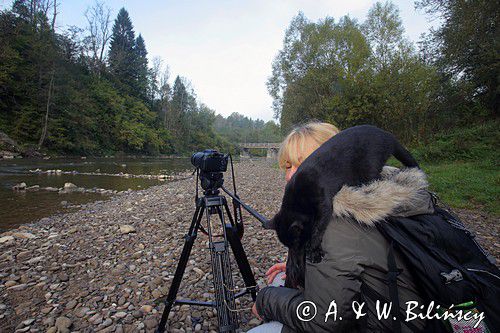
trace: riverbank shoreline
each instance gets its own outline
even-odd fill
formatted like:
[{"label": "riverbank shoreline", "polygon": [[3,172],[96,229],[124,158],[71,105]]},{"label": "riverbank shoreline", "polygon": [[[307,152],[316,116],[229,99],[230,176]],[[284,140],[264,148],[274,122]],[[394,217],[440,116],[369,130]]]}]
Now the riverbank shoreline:
[{"label": "riverbank shoreline", "polygon": [[[78,211],[54,215],[0,234],[0,332],[142,332],[154,332],[164,307],[154,303],[168,292],[183,243],[182,237],[188,229],[194,210],[195,181],[193,176],[141,190],[114,195],[110,199],[83,205]],[[263,160],[249,160],[235,165],[238,194],[245,202],[268,218],[279,210],[285,183],[283,175],[271,162]],[[242,241],[257,281],[263,285],[265,271],[273,264],[284,260],[286,251],[272,231],[264,230],[256,220],[244,212],[245,234]],[[178,296],[206,301],[212,299],[211,269],[206,235],[199,233]],[[213,332],[217,330],[216,317],[211,309],[187,306],[175,307],[171,315],[169,332]],[[480,243],[498,259],[499,252],[497,219],[486,214],[464,210],[456,210],[466,225],[477,233]],[[241,328],[245,331],[259,323],[248,310],[241,313]],[[238,301],[240,309],[251,306],[250,297],[243,297]],[[237,287],[244,286],[232,260]],[[230,189],[231,180],[229,171],[224,184]]]},{"label": "riverbank shoreline", "polygon": [[[113,196],[106,201],[99,201],[83,205],[77,212],[57,214],[0,234],[0,331],[11,332],[17,331],[51,332],[69,324],[71,332],[152,332],[159,320],[163,306],[156,306],[155,300],[166,294],[170,285],[183,242],[182,236],[186,233],[194,210],[195,181],[194,176],[145,189]],[[250,161],[235,166],[239,196],[269,218],[279,207],[284,185],[283,175],[266,161]],[[286,252],[273,233],[262,229],[259,223],[245,213],[246,227],[243,243],[256,277],[262,278],[270,264],[283,260]],[[212,300],[209,252],[204,248],[206,237],[200,234],[193,250],[179,296],[204,300]],[[212,310],[185,306],[173,312],[170,331],[182,328],[186,331],[216,331],[216,319]],[[250,311],[242,314],[242,328],[247,329],[257,324]],[[249,297],[241,302],[240,307],[250,306]],[[230,187],[230,175],[226,173],[226,185]],[[237,276],[236,285],[243,286],[242,280]]]}]

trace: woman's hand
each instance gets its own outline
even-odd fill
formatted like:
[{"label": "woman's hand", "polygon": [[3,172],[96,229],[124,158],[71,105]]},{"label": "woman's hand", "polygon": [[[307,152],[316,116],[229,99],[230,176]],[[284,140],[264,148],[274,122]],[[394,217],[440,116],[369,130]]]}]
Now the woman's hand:
[{"label": "woman's hand", "polygon": [[[274,279],[278,273],[282,272],[286,272],[286,263],[278,263],[274,265],[266,272],[266,275],[268,280],[268,284],[271,284]],[[286,276],[286,274],[283,274],[282,277],[283,280],[285,280]]]},{"label": "woman's hand", "polygon": [[252,312],[255,316],[257,318],[262,321],[262,319],[258,313],[256,307],[256,303],[254,303],[252,307]]}]

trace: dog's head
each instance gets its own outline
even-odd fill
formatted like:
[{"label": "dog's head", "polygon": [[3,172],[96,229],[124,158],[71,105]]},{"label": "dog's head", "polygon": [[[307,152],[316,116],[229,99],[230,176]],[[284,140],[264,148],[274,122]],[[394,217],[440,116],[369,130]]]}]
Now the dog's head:
[{"label": "dog's head", "polygon": [[295,248],[303,244],[310,238],[312,227],[319,213],[320,206],[324,195],[322,195],[323,190],[318,181],[318,177],[310,170],[301,170],[299,169],[286,186],[285,192],[280,210],[269,222],[268,228],[276,230],[279,240],[286,246],[290,248]]}]

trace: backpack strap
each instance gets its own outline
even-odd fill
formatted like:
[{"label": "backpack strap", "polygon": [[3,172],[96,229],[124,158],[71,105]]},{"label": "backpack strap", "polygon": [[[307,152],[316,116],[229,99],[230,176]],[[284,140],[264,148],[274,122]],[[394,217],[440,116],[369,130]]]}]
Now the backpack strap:
[{"label": "backpack strap", "polygon": [[[390,302],[392,303],[391,310],[391,319],[396,317],[396,320],[392,320],[392,332],[401,333],[401,322],[413,332],[421,332],[413,323],[402,321],[403,315],[400,308],[399,296],[397,284],[397,276],[403,271],[397,268],[394,252],[394,245],[392,240],[390,243],[388,255],[388,269],[387,277],[389,288],[389,292]],[[374,289],[365,283],[363,283],[361,287],[362,292],[374,302],[381,300],[388,304],[386,297],[382,295]]]},{"label": "backpack strap", "polygon": [[400,315],[400,309],[399,296],[397,286],[397,276],[402,272],[397,267],[394,254],[394,246],[393,241],[391,241],[387,258],[388,262],[388,270],[387,277],[389,289],[389,295],[393,306],[391,308],[392,316],[397,319],[392,321],[393,332],[401,333],[401,322],[402,318]]},{"label": "backpack strap", "polygon": [[[372,300],[374,303],[378,300],[387,303],[389,302],[386,297],[377,292],[376,290],[364,283],[363,283],[361,287],[361,289],[362,293]],[[403,322],[405,321],[401,322],[413,332],[421,332],[421,330],[411,322]],[[404,316],[402,312],[399,312],[401,318],[405,317]]]}]

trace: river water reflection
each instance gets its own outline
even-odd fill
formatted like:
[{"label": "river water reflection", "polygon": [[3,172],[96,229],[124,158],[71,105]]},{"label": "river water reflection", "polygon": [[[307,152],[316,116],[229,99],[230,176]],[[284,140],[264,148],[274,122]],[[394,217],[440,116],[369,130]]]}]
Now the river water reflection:
[{"label": "river water reflection", "polygon": [[[121,191],[129,189],[138,190],[162,183],[159,179],[154,179],[101,175],[84,175],[80,173],[96,173],[142,175],[169,175],[192,168],[188,158],[150,158],[140,157],[110,158],[90,158],[84,159],[79,158],[57,158],[45,160],[39,159],[22,159],[0,160],[0,232],[13,228],[21,224],[32,222],[55,213],[67,210],[66,206],[76,205],[92,201],[105,199],[109,196],[93,193],[71,193],[61,194],[44,190],[34,191],[13,191],[12,186],[24,182],[28,186],[38,185],[42,187],[50,187],[61,188],[68,182],[87,189],[98,188]],[[29,171],[37,169],[44,171],[49,170],[60,170],[64,172],[77,172],[73,174],[58,174],[36,173]]]}]

